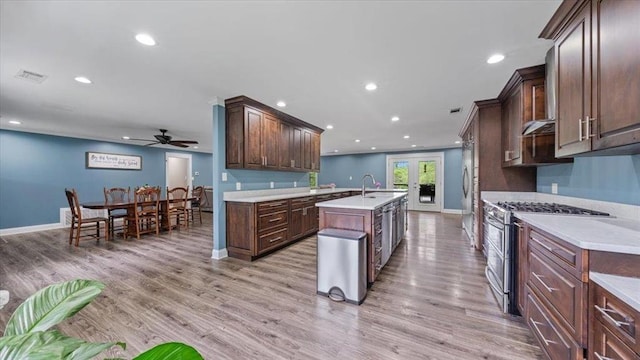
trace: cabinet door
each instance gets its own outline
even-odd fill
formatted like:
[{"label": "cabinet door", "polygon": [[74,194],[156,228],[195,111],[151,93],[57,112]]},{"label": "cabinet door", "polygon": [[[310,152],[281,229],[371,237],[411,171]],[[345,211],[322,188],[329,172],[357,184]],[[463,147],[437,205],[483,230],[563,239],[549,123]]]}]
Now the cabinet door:
[{"label": "cabinet door", "polygon": [[516,289],[517,293],[517,308],[524,317],[526,313],[526,300],[525,289],[527,282],[528,264],[527,253],[528,249],[527,245],[528,243],[525,230],[524,225],[521,221],[516,221],[515,223],[517,234],[516,241],[517,251],[517,285]]},{"label": "cabinet door", "polygon": [[585,6],[568,25],[566,29],[560,36],[555,44],[557,71],[557,108],[556,131],[556,156],[561,157],[585,152],[591,150],[591,143],[589,139],[585,140],[586,131],[584,122],[591,113],[591,67],[590,58],[591,50],[590,46],[591,40],[590,31],[591,27],[589,6]]},{"label": "cabinet door", "polygon": [[251,108],[245,107],[244,113],[245,121],[245,137],[244,141],[245,145],[244,147],[245,157],[245,168],[262,168],[263,164],[262,149],[262,145],[261,145],[263,134],[262,136],[263,128],[263,113]]},{"label": "cabinet door", "polygon": [[284,122],[280,122],[280,141],[278,150],[279,156],[279,169],[291,169],[293,165],[292,162],[291,152],[292,148],[292,126]]},{"label": "cabinet door", "polygon": [[303,130],[303,139],[302,143],[303,143],[302,147],[303,151],[302,156],[303,164],[302,168],[305,170],[312,171],[312,163],[313,161],[311,153],[312,147],[312,132],[308,130]]},{"label": "cabinet door", "polygon": [[279,128],[279,120],[271,115],[265,114],[264,113],[262,121],[262,139],[261,143],[262,149],[262,155],[264,158],[264,168],[278,169],[279,159],[278,149],[280,135]]},{"label": "cabinet door", "polygon": [[291,214],[289,228],[289,238],[293,240],[299,238],[304,234],[304,230],[303,226],[304,218],[303,213],[304,207],[291,207]]},{"label": "cabinet door", "polygon": [[601,149],[640,142],[640,5],[640,1],[634,0],[595,0],[593,4],[593,30],[592,34],[593,46],[593,105],[594,111],[591,116],[597,119],[592,122],[590,131],[593,135],[593,150]]},{"label": "cabinet door", "polygon": [[312,158],[311,166],[311,170],[315,171],[319,171],[320,169],[320,134],[313,132],[311,136],[311,160]]},{"label": "cabinet door", "polygon": [[521,157],[520,140],[521,142],[522,120],[523,116],[522,105],[522,90],[519,86],[515,91],[513,91],[505,101],[502,108],[503,144],[503,166],[513,165],[513,163],[518,163]]},{"label": "cabinet door", "polygon": [[303,140],[302,142],[303,134],[303,130],[298,127],[292,127],[292,141],[291,158],[293,161],[293,169],[302,170],[303,166]]},{"label": "cabinet door", "polygon": [[244,165],[244,112],[242,107],[231,107],[226,110],[226,132],[225,136],[226,140],[225,150],[226,168],[242,168]]}]

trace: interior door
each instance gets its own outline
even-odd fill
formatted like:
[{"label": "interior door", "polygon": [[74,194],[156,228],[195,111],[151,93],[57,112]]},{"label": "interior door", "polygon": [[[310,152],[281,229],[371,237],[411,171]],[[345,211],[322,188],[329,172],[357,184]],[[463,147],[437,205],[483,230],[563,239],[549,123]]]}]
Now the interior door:
[{"label": "interior door", "polygon": [[442,173],[443,153],[424,153],[422,154],[411,154],[387,156],[387,184],[392,185],[394,189],[408,190],[408,210],[433,211],[438,212],[442,211],[443,188]]},{"label": "interior door", "polygon": [[[166,186],[170,188],[177,187],[189,187],[190,191],[192,188],[192,182],[191,173],[192,161],[191,154],[175,153],[166,153]],[[167,190],[164,188],[163,193]]]}]

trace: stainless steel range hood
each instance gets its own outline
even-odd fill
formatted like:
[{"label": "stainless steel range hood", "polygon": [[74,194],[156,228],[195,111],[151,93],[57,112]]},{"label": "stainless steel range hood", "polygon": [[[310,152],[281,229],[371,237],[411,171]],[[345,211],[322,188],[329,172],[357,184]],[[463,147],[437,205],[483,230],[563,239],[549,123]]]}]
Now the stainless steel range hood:
[{"label": "stainless steel range hood", "polygon": [[530,121],[524,124],[522,135],[526,136],[536,134],[550,134],[555,133],[556,100],[556,76],[555,53],[554,47],[551,47],[548,51],[545,58],[546,71],[545,78],[545,95],[546,113],[547,119],[538,119]]}]

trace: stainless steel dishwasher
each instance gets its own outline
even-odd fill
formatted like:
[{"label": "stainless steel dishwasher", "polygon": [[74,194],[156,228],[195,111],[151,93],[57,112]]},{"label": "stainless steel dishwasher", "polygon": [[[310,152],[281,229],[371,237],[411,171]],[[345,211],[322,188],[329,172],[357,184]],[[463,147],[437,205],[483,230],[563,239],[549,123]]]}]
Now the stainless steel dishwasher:
[{"label": "stainless steel dishwasher", "polygon": [[393,246],[395,230],[394,217],[393,215],[395,210],[395,207],[393,203],[389,203],[383,207],[382,230],[383,237],[382,238],[382,253],[381,257],[382,266],[384,267],[389,259],[393,250]]}]

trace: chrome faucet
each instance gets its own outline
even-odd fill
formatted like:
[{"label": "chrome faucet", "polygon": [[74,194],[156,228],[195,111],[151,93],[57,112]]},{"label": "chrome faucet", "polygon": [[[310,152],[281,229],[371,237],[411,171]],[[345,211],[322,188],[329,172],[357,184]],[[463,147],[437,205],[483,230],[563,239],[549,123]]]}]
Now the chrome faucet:
[{"label": "chrome faucet", "polygon": [[362,196],[364,199],[365,193],[365,179],[368,177],[370,177],[375,187],[376,182],[373,176],[374,175],[369,174],[365,174],[362,178]]}]

